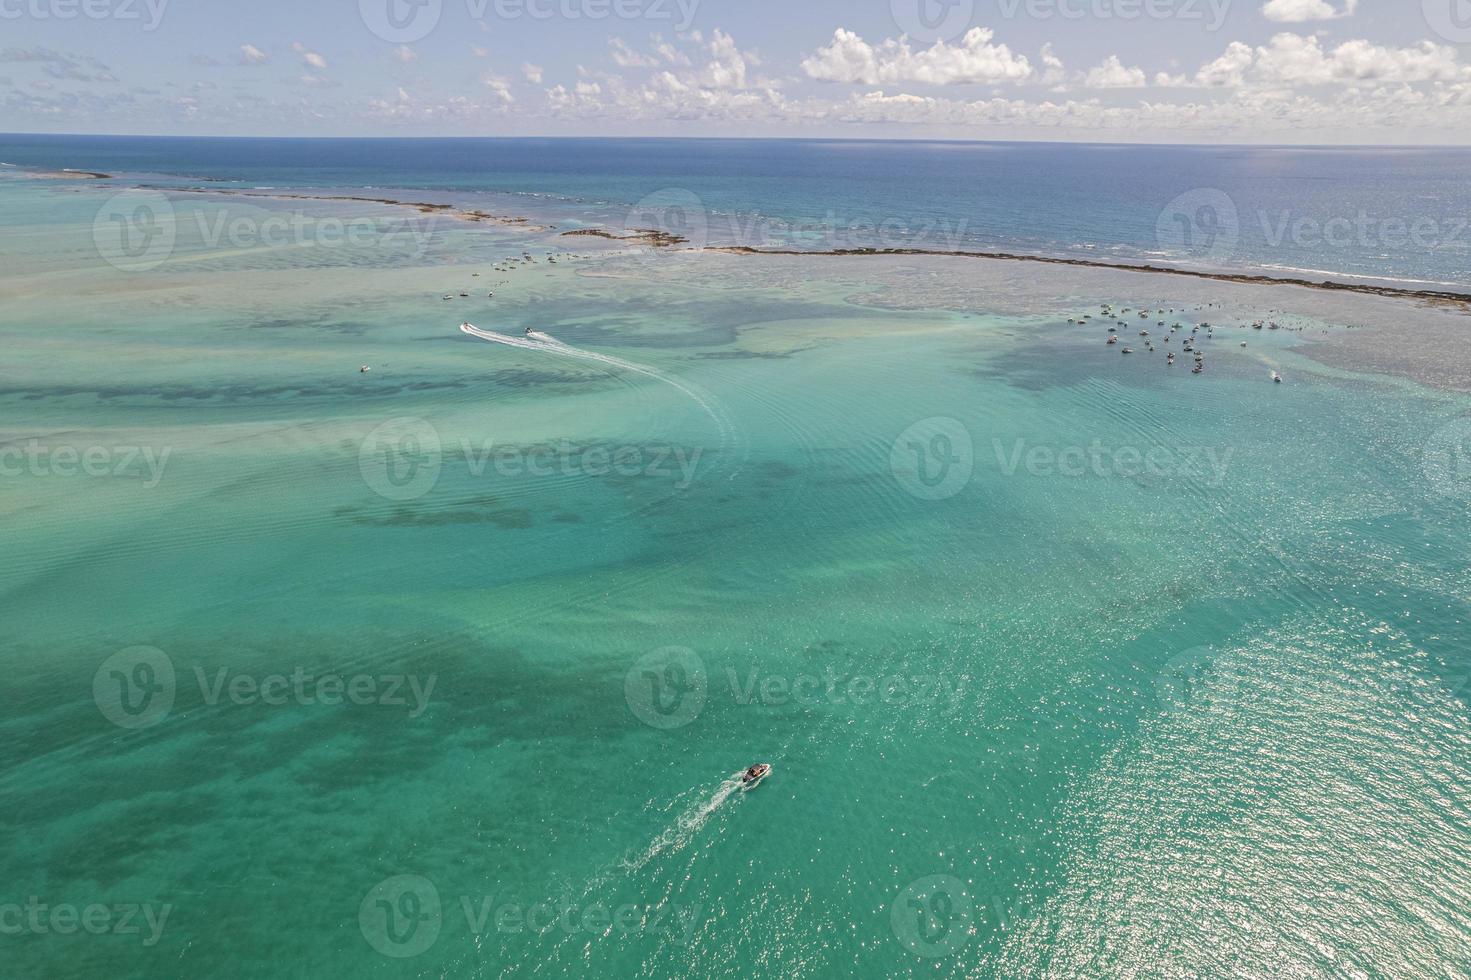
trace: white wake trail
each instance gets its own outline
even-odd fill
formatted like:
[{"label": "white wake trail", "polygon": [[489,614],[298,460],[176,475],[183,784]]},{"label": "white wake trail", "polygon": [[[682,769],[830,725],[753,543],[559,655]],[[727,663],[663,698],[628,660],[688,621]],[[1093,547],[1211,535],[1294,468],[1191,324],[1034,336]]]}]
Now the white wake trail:
[{"label": "white wake trail", "polygon": [[655,857],[672,847],[677,850],[689,843],[710,818],[742,785],[740,772],[722,782],[710,799],[697,801],[677,817],[674,823],[657,836],[638,857],[624,860],[623,866],[626,870],[633,871],[639,870]]},{"label": "white wake trail", "polygon": [[723,444],[730,442],[731,425],[722,412],[718,412],[705,398],[680,381],[654,369],[615,357],[576,348],[539,331],[532,331],[524,337],[505,335],[478,328],[467,322],[460,324],[460,331],[477,338],[518,348],[534,350],[596,362],[653,378],[674,388],[697,403],[719,428]]}]

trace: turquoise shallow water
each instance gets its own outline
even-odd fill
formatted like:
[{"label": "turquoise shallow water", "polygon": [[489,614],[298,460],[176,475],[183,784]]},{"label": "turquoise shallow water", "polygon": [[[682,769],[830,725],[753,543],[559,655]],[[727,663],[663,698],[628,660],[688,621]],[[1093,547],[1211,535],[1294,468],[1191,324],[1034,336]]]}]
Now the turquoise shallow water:
[{"label": "turquoise shallow water", "polygon": [[[208,245],[185,225],[168,261],[141,272],[100,262],[92,225],[106,193],[84,184],[9,180],[1,326],[5,544],[0,570],[7,676],[0,726],[0,927],[15,976],[1419,976],[1471,971],[1466,595],[1465,399],[1399,378],[1324,368],[1307,353],[1342,341],[1356,307],[1329,318],[1299,293],[1211,290],[1239,305],[1201,309],[1204,285],[1102,274],[1013,284],[1029,267],[962,266],[996,286],[992,304],[946,300],[955,265],[634,253],[530,229],[444,221],[385,246],[403,210],[379,205],[177,199],[175,207],[255,221],[289,209],[375,225],[364,244]],[[1130,358],[1103,344],[1103,327],[1066,323],[1101,304],[1169,309],[1168,322],[1217,324],[1202,377],[1162,363],[1167,328],[1127,315]],[[97,936],[50,917],[56,905],[111,915]],[[460,333],[462,319],[500,335],[545,334],[519,348]],[[758,759],[776,771],[748,795],[730,777]],[[1238,327],[1270,315],[1293,330]],[[538,261],[494,271],[527,248]]]}]

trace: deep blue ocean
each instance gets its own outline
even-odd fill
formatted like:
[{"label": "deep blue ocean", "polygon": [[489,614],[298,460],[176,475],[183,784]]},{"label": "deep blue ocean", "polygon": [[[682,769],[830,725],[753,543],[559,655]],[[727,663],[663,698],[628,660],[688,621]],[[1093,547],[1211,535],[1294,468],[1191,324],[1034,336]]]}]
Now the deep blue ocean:
[{"label": "deep blue ocean", "polygon": [[1140,146],[1095,144],[706,139],[285,139],[0,135],[0,161],[17,166],[95,170],[145,182],[242,188],[328,188],[344,192],[419,190],[465,195],[523,194],[525,206],[574,220],[601,213],[615,220],[639,208],[675,215],[671,227],[696,243],[837,248],[906,247],[996,250],[1320,278],[1358,278],[1426,286],[1471,286],[1471,151],[1463,149]]}]

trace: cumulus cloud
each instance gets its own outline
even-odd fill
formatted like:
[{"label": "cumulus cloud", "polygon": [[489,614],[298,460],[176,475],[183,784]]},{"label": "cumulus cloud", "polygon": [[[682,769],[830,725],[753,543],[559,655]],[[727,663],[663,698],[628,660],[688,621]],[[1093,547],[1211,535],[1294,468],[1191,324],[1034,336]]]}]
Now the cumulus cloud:
[{"label": "cumulus cloud", "polygon": [[502,104],[512,104],[515,100],[511,92],[509,80],[501,76],[493,74],[485,74],[481,79],[483,85],[487,87]]},{"label": "cumulus cloud", "polygon": [[1262,8],[1263,15],[1269,20],[1281,23],[1298,23],[1323,20],[1330,20],[1350,16],[1356,12],[1358,0],[1347,0],[1344,8],[1339,10],[1326,0],[1268,0]]},{"label": "cumulus cloud", "polygon": [[656,67],[659,63],[654,57],[648,56],[632,50],[621,38],[614,37],[609,40],[612,59],[618,66],[628,68],[647,68]]},{"label": "cumulus cloud", "polygon": [[1409,47],[1380,46],[1363,39],[1347,41],[1327,50],[1319,38],[1284,32],[1275,36],[1265,45],[1255,47],[1234,41],[1221,56],[1201,67],[1194,76],[1160,74],[1155,78],[1158,85],[1237,88],[1248,86],[1290,87],[1337,84],[1348,86],[1462,81],[1471,78],[1471,69],[1459,63],[1456,49],[1428,41]]},{"label": "cumulus cloud", "polygon": [[1088,71],[1084,80],[1088,88],[1139,88],[1147,85],[1145,71],[1136,67],[1126,67],[1117,55],[1110,55],[1104,62]]},{"label": "cumulus cloud", "polygon": [[245,43],[240,46],[241,58],[242,63],[249,65],[261,64],[267,62],[269,59],[268,55],[260,49],[249,43]]},{"label": "cumulus cloud", "polygon": [[1064,63],[1055,53],[1051,42],[1047,42],[1042,45],[1040,53],[1040,59],[1044,69],[1038,80],[1040,84],[1051,86],[1059,86],[1064,82],[1066,75]]},{"label": "cumulus cloud", "polygon": [[393,50],[393,59],[401,64],[412,64],[418,60],[418,55],[412,48],[407,45],[401,45]]},{"label": "cumulus cloud", "polygon": [[740,50],[732,37],[716,28],[706,46],[711,58],[701,73],[700,79],[703,84],[717,89],[742,88],[746,86],[747,62],[755,60],[751,54]]},{"label": "cumulus cloud", "polygon": [[994,31],[978,27],[968,31],[958,43],[950,46],[941,40],[928,49],[912,50],[908,37],[888,39],[877,45],[871,45],[855,32],[840,28],[835,31],[832,41],[802,61],[801,66],[808,77],[816,80],[874,85],[908,82],[936,85],[971,83],[1020,82],[1032,77],[1033,70],[1025,55],[1015,54],[1004,44],[993,44]]},{"label": "cumulus cloud", "polygon": [[543,79],[543,67],[527,62],[520,67],[524,78],[529,82],[533,84],[541,84]]},{"label": "cumulus cloud", "polygon": [[301,42],[295,42],[292,46],[293,51],[301,55],[303,62],[310,67],[317,70],[323,70],[327,68],[327,62],[325,58],[317,52],[309,50]]},{"label": "cumulus cloud", "polygon": [[654,51],[663,62],[673,65],[682,66],[689,66],[691,62],[690,58],[673,44],[663,40],[661,36],[656,34],[652,36]]}]

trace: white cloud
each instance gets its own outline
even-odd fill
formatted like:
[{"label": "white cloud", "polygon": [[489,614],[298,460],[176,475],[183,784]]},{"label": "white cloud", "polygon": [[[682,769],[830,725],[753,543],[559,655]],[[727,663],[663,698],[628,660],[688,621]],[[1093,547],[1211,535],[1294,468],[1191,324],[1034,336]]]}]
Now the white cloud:
[{"label": "white cloud", "polygon": [[401,45],[393,50],[393,59],[402,64],[412,64],[418,60],[418,55],[413,49],[406,45]]},{"label": "white cloud", "polygon": [[292,46],[293,51],[301,55],[304,63],[314,69],[321,70],[326,69],[327,65],[326,59],[318,53],[307,49],[304,45],[299,42],[295,42]]},{"label": "white cloud", "polygon": [[1339,10],[1326,0],[1268,0],[1262,8],[1262,13],[1268,20],[1281,23],[1299,23],[1311,21],[1336,19],[1353,15],[1357,9],[1358,0],[1347,0],[1344,9]]},{"label": "white cloud", "polygon": [[498,75],[487,74],[481,77],[482,84],[489,88],[499,101],[504,104],[511,104],[516,100],[510,91],[508,79]]},{"label": "white cloud", "polygon": [[1041,84],[1048,86],[1058,86],[1062,84],[1066,77],[1064,62],[1056,55],[1051,42],[1047,42],[1042,45],[1040,53],[1040,60],[1045,70],[1037,81]]},{"label": "white cloud", "polygon": [[240,46],[242,63],[251,65],[264,63],[269,60],[268,55],[264,52],[251,44],[245,43]]},{"label": "white cloud", "polygon": [[541,84],[543,77],[543,67],[527,62],[521,66],[522,73],[526,80],[533,84]]},{"label": "white cloud", "polygon": [[1431,82],[1452,82],[1471,78],[1471,69],[1459,63],[1456,49],[1425,41],[1416,46],[1398,48],[1376,45],[1366,40],[1351,40],[1325,50],[1319,38],[1286,32],[1274,36],[1268,44],[1254,48],[1241,42],[1233,42],[1221,56],[1201,67],[1193,77],[1160,73],[1155,80],[1160,85],[1211,87],[1285,87],[1326,85],[1413,84]]},{"label": "white cloud", "polygon": [[1126,67],[1116,55],[1111,55],[1102,63],[1087,72],[1084,81],[1088,88],[1139,88],[1147,86],[1146,77],[1143,69]]},{"label": "white cloud", "polygon": [[658,66],[658,62],[655,58],[644,55],[631,49],[621,38],[613,37],[608,40],[614,63],[621,67],[630,68],[649,68]]},{"label": "white cloud", "polygon": [[717,28],[713,32],[707,46],[712,59],[701,73],[701,82],[710,87],[720,89],[737,89],[746,87],[747,60],[753,60],[751,54],[740,51],[732,37]]},{"label": "white cloud", "polygon": [[655,53],[666,63],[679,66],[687,66],[691,64],[690,58],[671,43],[665,41],[658,35],[653,35]]},{"label": "white cloud", "polygon": [[873,85],[907,81],[935,85],[1024,81],[1033,75],[1032,67],[1025,55],[1013,54],[1005,44],[992,44],[993,30],[978,27],[970,29],[955,46],[937,41],[931,48],[913,51],[907,38],[887,39],[877,46],[871,45],[856,33],[840,28],[835,31],[832,42],[805,59],[801,65],[808,77],[822,81],[857,83]]},{"label": "white cloud", "polygon": [[477,58],[483,58],[487,57],[489,53],[487,49],[481,46],[475,45],[471,45],[470,49],[473,56]]},{"label": "white cloud", "polygon": [[1196,76],[1196,83],[1205,87],[1232,87],[1241,85],[1245,78],[1245,74],[1252,65],[1255,58],[1255,52],[1250,46],[1239,41],[1232,42],[1221,56],[1201,68]]}]

